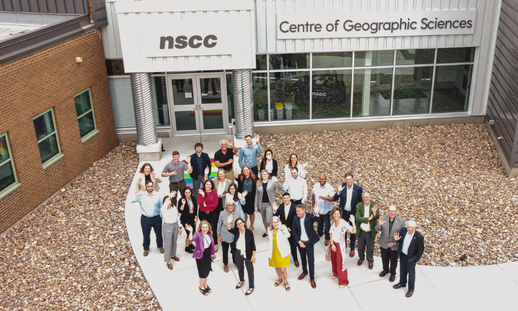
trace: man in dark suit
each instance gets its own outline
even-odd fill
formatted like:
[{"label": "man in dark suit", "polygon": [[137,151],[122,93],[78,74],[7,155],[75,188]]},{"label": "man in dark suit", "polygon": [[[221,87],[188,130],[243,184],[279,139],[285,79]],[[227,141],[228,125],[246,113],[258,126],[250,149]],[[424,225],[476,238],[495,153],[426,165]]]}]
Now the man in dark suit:
[{"label": "man in dark suit", "polygon": [[392,287],[395,289],[406,287],[407,279],[407,273],[408,275],[408,291],[405,297],[409,298],[413,295],[415,283],[415,268],[416,264],[420,259],[424,251],[424,237],[416,229],[417,226],[414,220],[409,220],[406,228],[402,228],[400,233],[395,235],[394,240],[399,241],[398,256],[400,256],[400,282]]},{"label": "man in dark suit", "polygon": [[298,279],[301,280],[305,278],[308,274],[308,266],[309,264],[310,283],[313,288],[316,288],[316,284],[314,278],[314,245],[320,240],[314,228],[313,223],[318,220],[318,206],[315,207],[315,215],[306,212],[305,206],[301,204],[296,206],[296,212],[297,216],[294,219],[291,232],[296,242],[297,242],[301,258],[303,271]]},{"label": "man in dark suit", "polygon": [[[202,152],[203,148],[203,143],[196,143],[194,147],[196,152],[190,156],[190,163],[192,170],[190,174],[193,181],[193,192],[192,194],[195,199],[198,195],[198,190],[200,187],[200,183],[210,176],[211,170],[211,162],[209,157],[207,153]],[[208,173],[206,172],[208,168]]]},{"label": "man in dark suit", "polygon": [[[362,197],[363,190],[361,186],[354,184],[354,178],[352,173],[349,172],[345,174],[345,181],[341,185],[337,187],[338,191],[334,196],[332,200],[336,201],[340,200],[339,207],[343,211],[342,218],[351,225],[353,225],[350,221],[350,215],[356,215],[356,207],[358,203],[363,202]],[[350,257],[354,257],[355,253],[355,249],[356,235],[351,233],[349,238],[350,242]]]},{"label": "man in dark suit", "polygon": [[[285,225],[291,233],[291,229],[293,222],[296,215],[296,206],[291,200],[290,194],[286,192],[283,195],[283,202],[279,207],[273,206],[274,213],[273,216],[279,216],[281,223]],[[292,234],[288,239],[290,245],[292,257],[294,261],[295,266],[299,268],[299,264],[297,250],[297,244],[294,239]]]}]

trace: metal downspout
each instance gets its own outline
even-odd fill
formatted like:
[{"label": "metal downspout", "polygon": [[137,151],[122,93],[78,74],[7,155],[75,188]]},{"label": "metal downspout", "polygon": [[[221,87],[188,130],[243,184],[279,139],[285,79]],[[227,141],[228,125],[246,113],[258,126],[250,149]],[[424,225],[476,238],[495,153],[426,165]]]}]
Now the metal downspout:
[{"label": "metal downspout", "polygon": [[252,74],[250,69],[232,70],[232,81],[234,89],[234,104],[236,128],[235,136],[239,139],[244,139],[246,135],[255,136],[254,125],[254,114],[252,90]]},{"label": "metal downspout", "polygon": [[141,145],[146,146],[154,144],[158,142],[157,132],[155,124],[155,114],[153,106],[151,87],[151,77],[149,73],[131,73],[130,75],[134,109],[135,112],[136,126],[138,138],[138,144]]}]

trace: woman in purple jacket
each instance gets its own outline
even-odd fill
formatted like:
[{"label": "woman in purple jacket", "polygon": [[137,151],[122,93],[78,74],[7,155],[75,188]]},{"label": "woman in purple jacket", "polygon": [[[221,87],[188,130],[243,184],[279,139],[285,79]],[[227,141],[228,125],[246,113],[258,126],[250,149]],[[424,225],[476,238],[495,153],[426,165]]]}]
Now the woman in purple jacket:
[{"label": "woman in purple jacket", "polygon": [[195,246],[193,257],[196,261],[199,277],[199,281],[200,285],[199,289],[202,294],[206,296],[213,291],[207,284],[207,278],[211,270],[211,254],[214,260],[216,257],[214,243],[211,226],[205,219],[200,224],[197,232],[193,234],[193,227],[187,224],[185,226],[189,233],[189,241],[194,242]]}]

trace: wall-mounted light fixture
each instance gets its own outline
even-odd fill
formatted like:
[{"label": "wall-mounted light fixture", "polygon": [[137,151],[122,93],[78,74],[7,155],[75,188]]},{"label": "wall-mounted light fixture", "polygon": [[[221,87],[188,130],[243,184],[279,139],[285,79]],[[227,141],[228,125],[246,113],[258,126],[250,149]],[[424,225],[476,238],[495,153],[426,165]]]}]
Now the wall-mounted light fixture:
[{"label": "wall-mounted light fixture", "polygon": [[78,63],[82,63],[83,61],[82,57],[76,57],[76,62]]}]

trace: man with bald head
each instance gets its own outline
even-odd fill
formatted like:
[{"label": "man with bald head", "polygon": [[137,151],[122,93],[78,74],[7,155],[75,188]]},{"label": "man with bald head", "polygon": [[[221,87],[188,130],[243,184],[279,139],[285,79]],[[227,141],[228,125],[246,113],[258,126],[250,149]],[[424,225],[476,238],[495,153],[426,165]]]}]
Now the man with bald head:
[{"label": "man with bald head", "polygon": [[416,229],[417,225],[415,221],[409,220],[407,224],[406,228],[402,228],[399,234],[394,235],[394,241],[399,242],[398,255],[400,258],[400,282],[392,287],[395,289],[406,287],[407,279],[408,274],[408,291],[405,297],[410,298],[413,294],[415,286],[415,270],[416,264],[420,259],[424,252],[424,237]]},{"label": "man with bald head", "polygon": [[396,270],[397,266],[398,250],[399,243],[393,239],[396,232],[398,234],[405,225],[404,219],[397,215],[397,210],[396,206],[392,205],[388,209],[388,214],[385,215],[379,218],[378,223],[376,227],[376,231],[381,232],[379,240],[381,254],[383,265],[383,269],[379,276],[383,277],[390,272],[389,282],[393,282],[395,279]]},{"label": "man with bald head", "polygon": [[319,182],[314,185],[312,192],[312,205],[314,209],[318,204],[320,216],[318,220],[318,228],[317,232],[319,237],[325,234],[325,246],[328,246],[330,242],[330,236],[329,232],[330,228],[330,214],[333,208],[334,195],[336,194],[334,187],[327,183],[327,177],[325,173],[321,173],[319,176]]}]

